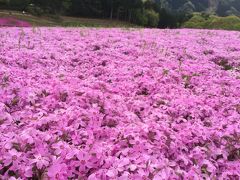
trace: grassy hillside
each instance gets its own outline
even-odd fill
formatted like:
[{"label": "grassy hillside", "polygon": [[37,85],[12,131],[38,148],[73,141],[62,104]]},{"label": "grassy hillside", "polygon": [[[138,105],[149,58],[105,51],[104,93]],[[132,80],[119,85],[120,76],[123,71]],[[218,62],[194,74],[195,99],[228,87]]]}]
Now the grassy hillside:
[{"label": "grassy hillside", "polygon": [[81,18],[75,17],[59,16],[61,17],[40,17],[34,16],[27,14],[22,14],[21,12],[15,11],[0,11],[0,18],[3,17],[10,17],[14,18],[28,22],[33,26],[52,26],[81,27],[135,27],[137,26],[126,22],[114,20],[102,19]]},{"label": "grassy hillside", "polygon": [[183,27],[188,28],[194,28],[213,29],[218,29],[235,30],[240,30],[240,18],[236,16],[219,17],[214,15],[206,15],[198,13],[194,13],[193,17],[189,20],[183,24]]}]

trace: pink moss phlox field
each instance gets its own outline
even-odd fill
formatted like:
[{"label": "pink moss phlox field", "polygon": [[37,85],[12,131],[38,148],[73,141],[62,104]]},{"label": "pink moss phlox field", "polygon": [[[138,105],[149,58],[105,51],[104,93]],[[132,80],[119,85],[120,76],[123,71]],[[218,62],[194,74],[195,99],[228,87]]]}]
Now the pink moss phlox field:
[{"label": "pink moss phlox field", "polygon": [[25,21],[19,20],[14,18],[8,17],[4,17],[6,18],[0,18],[0,27],[30,27],[31,25],[31,24]]},{"label": "pink moss phlox field", "polygon": [[231,31],[189,30],[120,29],[30,28],[0,28],[0,170],[0,179],[70,179],[108,180],[113,179],[128,180],[154,179],[239,179],[240,175],[240,32]]}]

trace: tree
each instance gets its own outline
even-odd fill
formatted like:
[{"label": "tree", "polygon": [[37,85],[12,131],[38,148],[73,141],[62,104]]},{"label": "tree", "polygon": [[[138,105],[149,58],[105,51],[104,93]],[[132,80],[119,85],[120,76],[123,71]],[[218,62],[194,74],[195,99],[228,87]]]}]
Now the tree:
[{"label": "tree", "polygon": [[178,26],[177,17],[172,14],[172,13],[167,10],[163,8],[162,8],[159,13],[160,18],[159,22],[158,27],[163,28],[174,28]]},{"label": "tree", "polygon": [[157,27],[158,26],[159,18],[159,14],[157,13],[153,10],[146,10],[145,15],[147,18],[147,26],[150,27]]},{"label": "tree", "polygon": [[190,12],[190,14],[194,12],[196,8],[195,9],[195,5],[191,2],[189,1],[185,3],[184,4],[181,8],[180,7],[178,11],[182,13],[186,13],[189,14]]}]

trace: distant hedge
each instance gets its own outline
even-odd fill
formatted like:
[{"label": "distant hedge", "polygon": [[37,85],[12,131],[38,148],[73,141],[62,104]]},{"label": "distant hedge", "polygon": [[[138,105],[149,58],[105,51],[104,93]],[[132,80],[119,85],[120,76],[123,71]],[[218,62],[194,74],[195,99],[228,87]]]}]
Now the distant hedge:
[{"label": "distant hedge", "polygon": [[218,29],[235,30],[240,30],[240,18],[237,16],[231,16],[221,17],[213,15],[209,15],[202,13],[194,13],[193,17],[189,20],[183,24],[183,27],[188,28],[194,28],[213,29]]}]

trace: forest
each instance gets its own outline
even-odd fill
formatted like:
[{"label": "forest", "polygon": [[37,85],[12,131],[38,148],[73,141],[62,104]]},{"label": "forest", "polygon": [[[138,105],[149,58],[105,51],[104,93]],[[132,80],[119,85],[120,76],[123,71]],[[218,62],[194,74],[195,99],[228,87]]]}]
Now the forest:
[{"label": "forest", "polygon": [[178,27],[191,18],[194,12],[201,12],[207,14],[213,14],[219,16],[240,15],[240,0],[166,0],[50,0],[0,0],[0,9],[8,9],[25,11],[38,16],[47,15],[64,15],[80,17],[101,18],[117,19],[118,20],[126,21],[143,26],[150,27],[170,28],[174,27]]}]

